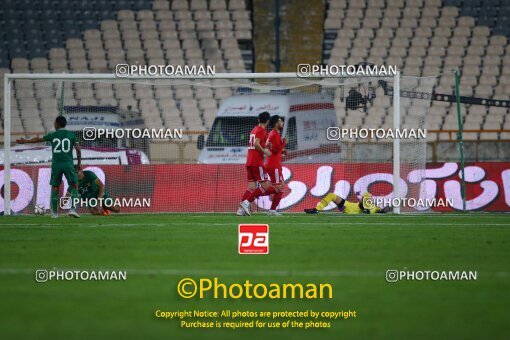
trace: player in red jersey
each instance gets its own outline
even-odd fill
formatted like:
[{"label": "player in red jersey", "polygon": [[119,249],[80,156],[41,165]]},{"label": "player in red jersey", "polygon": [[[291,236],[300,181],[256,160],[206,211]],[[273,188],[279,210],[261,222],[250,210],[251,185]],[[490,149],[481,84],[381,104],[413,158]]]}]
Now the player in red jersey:
[{"label": "player in red jersey", "polygon": [[282,198],[284,187],[282,170],[281,159],[282,155],[286,154],[287,150],[285,148],[287,142],[287,138],[281,138],[281,132],[284,126],[284,123],[280,116],[275,115],[270,118],[269,126],[273,126],[270,132],[265,146],[271,151],[272,155],[266,158],[265,165],[265,169],[270,179],[272,184],[278,191],[273,196],[272,204],[268,214],[276,216],[282,215],[276,211],[276,210]]},{"label": "player in red jersey", "polygon": [[[278,191],[275,187],[268,183],[264,166],[264,156],[271,156],[271,152],[265,148],[266,138],[267,137],[266,128],[269,122],[270,116],[269,112],[263,112],[258,115],[258,120],[259,124],[252,130],[250,134],[246,166],[248,181],[248,188],[243,195],[237,215],[250,215],[249,207],[251,202],[258,197],[273,194]],[[257,183],[259,183],[260,187],[257,187]]]}]

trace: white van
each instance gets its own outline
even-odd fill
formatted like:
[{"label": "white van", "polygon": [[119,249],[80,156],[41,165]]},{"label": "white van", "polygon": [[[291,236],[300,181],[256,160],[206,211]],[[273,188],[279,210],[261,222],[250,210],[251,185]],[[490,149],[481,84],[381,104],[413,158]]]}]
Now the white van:
[{"label": "white van", "polygon": [[284,161],[294,163],[305,163],[331,160],[330,154],[339,152],[337,143],[327,140],[326,135],[328,127],[338,126],[333,101],[333,97],[327,94],[248,94],[244,95],[237,95],[227,98],[221,105],[206,140],[202,135],[198,142],[198,148],[202,150],[198,159],[199,163],[208,164],[243,164],[246,159],[249,136],[252,129],[258,124],[257,117],[259,113],[266,111],[273,115],[278,115],[283,118],[285,125],[282,135],[288,138],[287,150],[288,154]]}]

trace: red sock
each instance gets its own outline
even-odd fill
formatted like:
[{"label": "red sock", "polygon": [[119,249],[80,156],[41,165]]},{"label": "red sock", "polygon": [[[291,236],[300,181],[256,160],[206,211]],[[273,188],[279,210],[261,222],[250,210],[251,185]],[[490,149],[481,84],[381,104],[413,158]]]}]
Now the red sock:
[{"label": "red sock", "polygon": [[243,195],[241,201],[243,201],[247,199],[248,199],[248,197],[252,194],[254,190],[252,189],[247,189]]},{"label": "red sock", "polygon": [[271,210],[276,210],[282,198],[283,194],[282,192],[278,192],[274,194],[271,207]]},{"label": "red sock", "polygon": [[274,187],[273,186],[269,186],[268,189],[265,189],[261,186],[262,187],[258,187],[247,199],[250,203],[251,202],[256,198],[263,196],[274,194],[276,191]]}]

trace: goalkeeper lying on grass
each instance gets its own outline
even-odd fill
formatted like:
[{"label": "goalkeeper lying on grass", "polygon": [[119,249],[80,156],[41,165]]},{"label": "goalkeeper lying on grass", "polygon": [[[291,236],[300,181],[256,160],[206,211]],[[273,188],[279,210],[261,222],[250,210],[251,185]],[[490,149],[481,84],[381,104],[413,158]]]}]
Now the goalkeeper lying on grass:
[{"label": "goalkeeper lying on grass", "polygon": [[365,214],[386,213],[391,207],[380,208],[375,205],[371,194],[367,192],[362,195],[362,200],[358,202],[350,202],[333,193],[329,193],[319,202],[315,208],[308,209],[304,209],[304,212],[308,214],[316,214],[320,212],[332,202],[334,202],[337,206],[340,211],[346,214]]}]

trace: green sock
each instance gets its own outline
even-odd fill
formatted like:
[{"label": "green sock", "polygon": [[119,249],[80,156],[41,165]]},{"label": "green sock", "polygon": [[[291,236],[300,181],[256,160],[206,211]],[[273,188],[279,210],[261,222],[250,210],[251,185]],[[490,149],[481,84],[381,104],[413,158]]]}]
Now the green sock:
[{"label": "green sock", "polygon": [[51,191],[51,207],[52,213],[57,214],[58,212],[59,192]]},{"label": "green sock", "polygon": [[71,208],[74,209],[75,207],[75,203],[74,205],[75,199],[76,198],[78,198],[78,190],[76,189],[71,188],[70,190],[71,196]]}]

